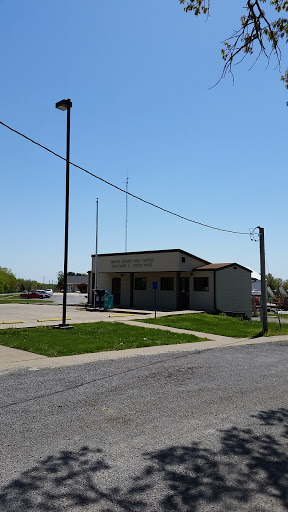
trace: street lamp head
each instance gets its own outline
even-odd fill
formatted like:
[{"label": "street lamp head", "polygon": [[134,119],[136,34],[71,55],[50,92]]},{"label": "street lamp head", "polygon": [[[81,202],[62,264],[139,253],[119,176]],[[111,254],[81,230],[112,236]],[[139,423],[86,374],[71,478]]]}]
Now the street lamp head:
[{"label": "street lamp head", "polygon": [[64,99],[56,103],[55,107],[60,110],[64,111],[67,110],[72,107],[72,103],[70,99]]}]

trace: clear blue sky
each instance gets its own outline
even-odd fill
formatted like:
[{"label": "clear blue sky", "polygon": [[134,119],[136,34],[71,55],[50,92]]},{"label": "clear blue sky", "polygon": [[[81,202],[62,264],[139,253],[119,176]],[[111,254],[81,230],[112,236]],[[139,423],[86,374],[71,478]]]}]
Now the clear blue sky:
[{"label": "clear blue sky", "polygon": [[[288,119],[287,94],[274,63],[267,69],[262,57],[250,71],[251,59],[235,68],[235,85],[229,77],[209,91],[222,73],[221,41],[237,28],[243,2],[214,1],[209,21],[185,13],[177,0],[135,2],[131,0],[82,0],[40,1],[0,0],[1,75],[0,120],[64,156],[66,140],[66,113],[55,109],[55,103],[64,98],[71,98],[71,160],[124,189],[127,171],[129,175],[129,191],[163,207],[200,222],[226,229],[244,232],[259,225],[265,227],[267,270],[277,277],[288,278],[287,259],[287,166],[286,159]],[[64,234],[65,163],[0,125],[1,205],[1,247],[0,266],[10,268],[19,277],[56,282],[57,271],[63,270]],[[246,236],[219,232],[180,220],[130,198],[128,202],[128,251],[180,248],[212,262],[236,262],[259,271],[259,245]],[[125,251],[125,195],[71,166],[70,191],[69,258],[68,271],[87,272],[91,265],[91,254],[95,252],[95,222],[96,198],[99,197],[99,253]]]}]

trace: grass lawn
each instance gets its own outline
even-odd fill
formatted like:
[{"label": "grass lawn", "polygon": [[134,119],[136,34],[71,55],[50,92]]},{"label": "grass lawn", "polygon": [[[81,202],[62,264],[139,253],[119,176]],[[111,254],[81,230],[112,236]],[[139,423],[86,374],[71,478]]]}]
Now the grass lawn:
[{"label": "grass lawn", "polygon": [[74,325],[73,329],[62,330],[51,327],[23,328],[0,329],[0,345],[19,349],[51,357],[80,354],[84,353],[97,352],[161,345],[188,343],[207,340],[207,338],[200,338],[193,335],[173,333],[168,331],[137,326],[132,326],[120,323],[96,322],[97,323],[81,324]]},{"label": "grass lawn", "polygon": [[[155,324],[196,331],[205,333],[216,334],[235,338],[254,337],[261,335],[262,324],[258,321],[252,322],[220,315],[210,315],[205,313],[201,314],[187,314],[162,317],[154,319],[145,319],[144,322]],[[280,328],[278,323],[268,322],[268,336],[288,334],[288,324],[282,324],[282,328]]]},{"label": "grass lawn", "polygon": [[45,299],[22,299],[20,298],[20,294],[9,294],[5,295],[0,295],[0,304],[7,304],[18,303],[16,304],[30,303],[39,304],[44,302],[45,303],[53,303],[53,301]]},{"label": "grass lawn", "polygon": [[[284,318],[286,319],[288,318],[288,314],[279,314],[280,321],[283,317],[284,320]],[[267,314],[269,318],[270,317],[278,318],[277,314],[273,313],[269,313]]]}]

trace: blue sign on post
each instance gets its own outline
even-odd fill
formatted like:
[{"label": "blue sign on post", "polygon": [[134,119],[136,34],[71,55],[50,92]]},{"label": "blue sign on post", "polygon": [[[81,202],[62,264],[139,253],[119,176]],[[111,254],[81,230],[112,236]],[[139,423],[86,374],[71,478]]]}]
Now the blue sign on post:
[{"label": "blue sign on post", "polygon": [[155,282],[152,282],[152,287],[154,290],[155,291],[154,295],[154,299],[155,315],[155,319],[156,317],[156,293],[158,285],[157,281],[153,281]]}]

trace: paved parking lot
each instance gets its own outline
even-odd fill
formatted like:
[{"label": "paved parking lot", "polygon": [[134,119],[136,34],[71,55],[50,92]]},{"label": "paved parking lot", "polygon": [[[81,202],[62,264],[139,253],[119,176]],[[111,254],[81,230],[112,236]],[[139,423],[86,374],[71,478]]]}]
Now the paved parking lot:
[{"label": "paved parking lot", "polygon": [[[67,305],[80,305],[78,304],[85,305],[87,302],[87,294],[73,293],[67,293]],[[62,306],[63,300],[63,293],[55,293],[49,298],[56,304],[61,304]]]},{"label": "paved parking lot", "polygon": [[[0,328],[15,327],[33,327],[41,325],[56,325],[62,322],[62,307],[58,305],[54,305],[18,304],[0,304]],[[88,311],[84,308],[72,306],[68,305],[66,311],[67,323],[89,323],[99,321],[115,321],[121,319],[143,318],[143,313],[115,311],[114,310],[106,311]],[[148,312],[145,317],[150,314]]]},{"label": "paved parking lot", "polygon": [[[60,293],[52,295],[53,303],[43,302],[39,304],[30,303],[18,304],[0,304],[0,328],[23,327],[33,327],[41,325],[56,325],[62,322],[62,314],[63,294]],[[88,323],[100,321],[110,321],[138,319],[154,316],[154,312],[149,311],[125,310],[116,309],[107,311],[87,311],[85,305],[87,300],[83,294],[71,293],[67,293],[67,304],[66,313],[67,323]],[[159,315],[168,314],[159,312]]]}]

